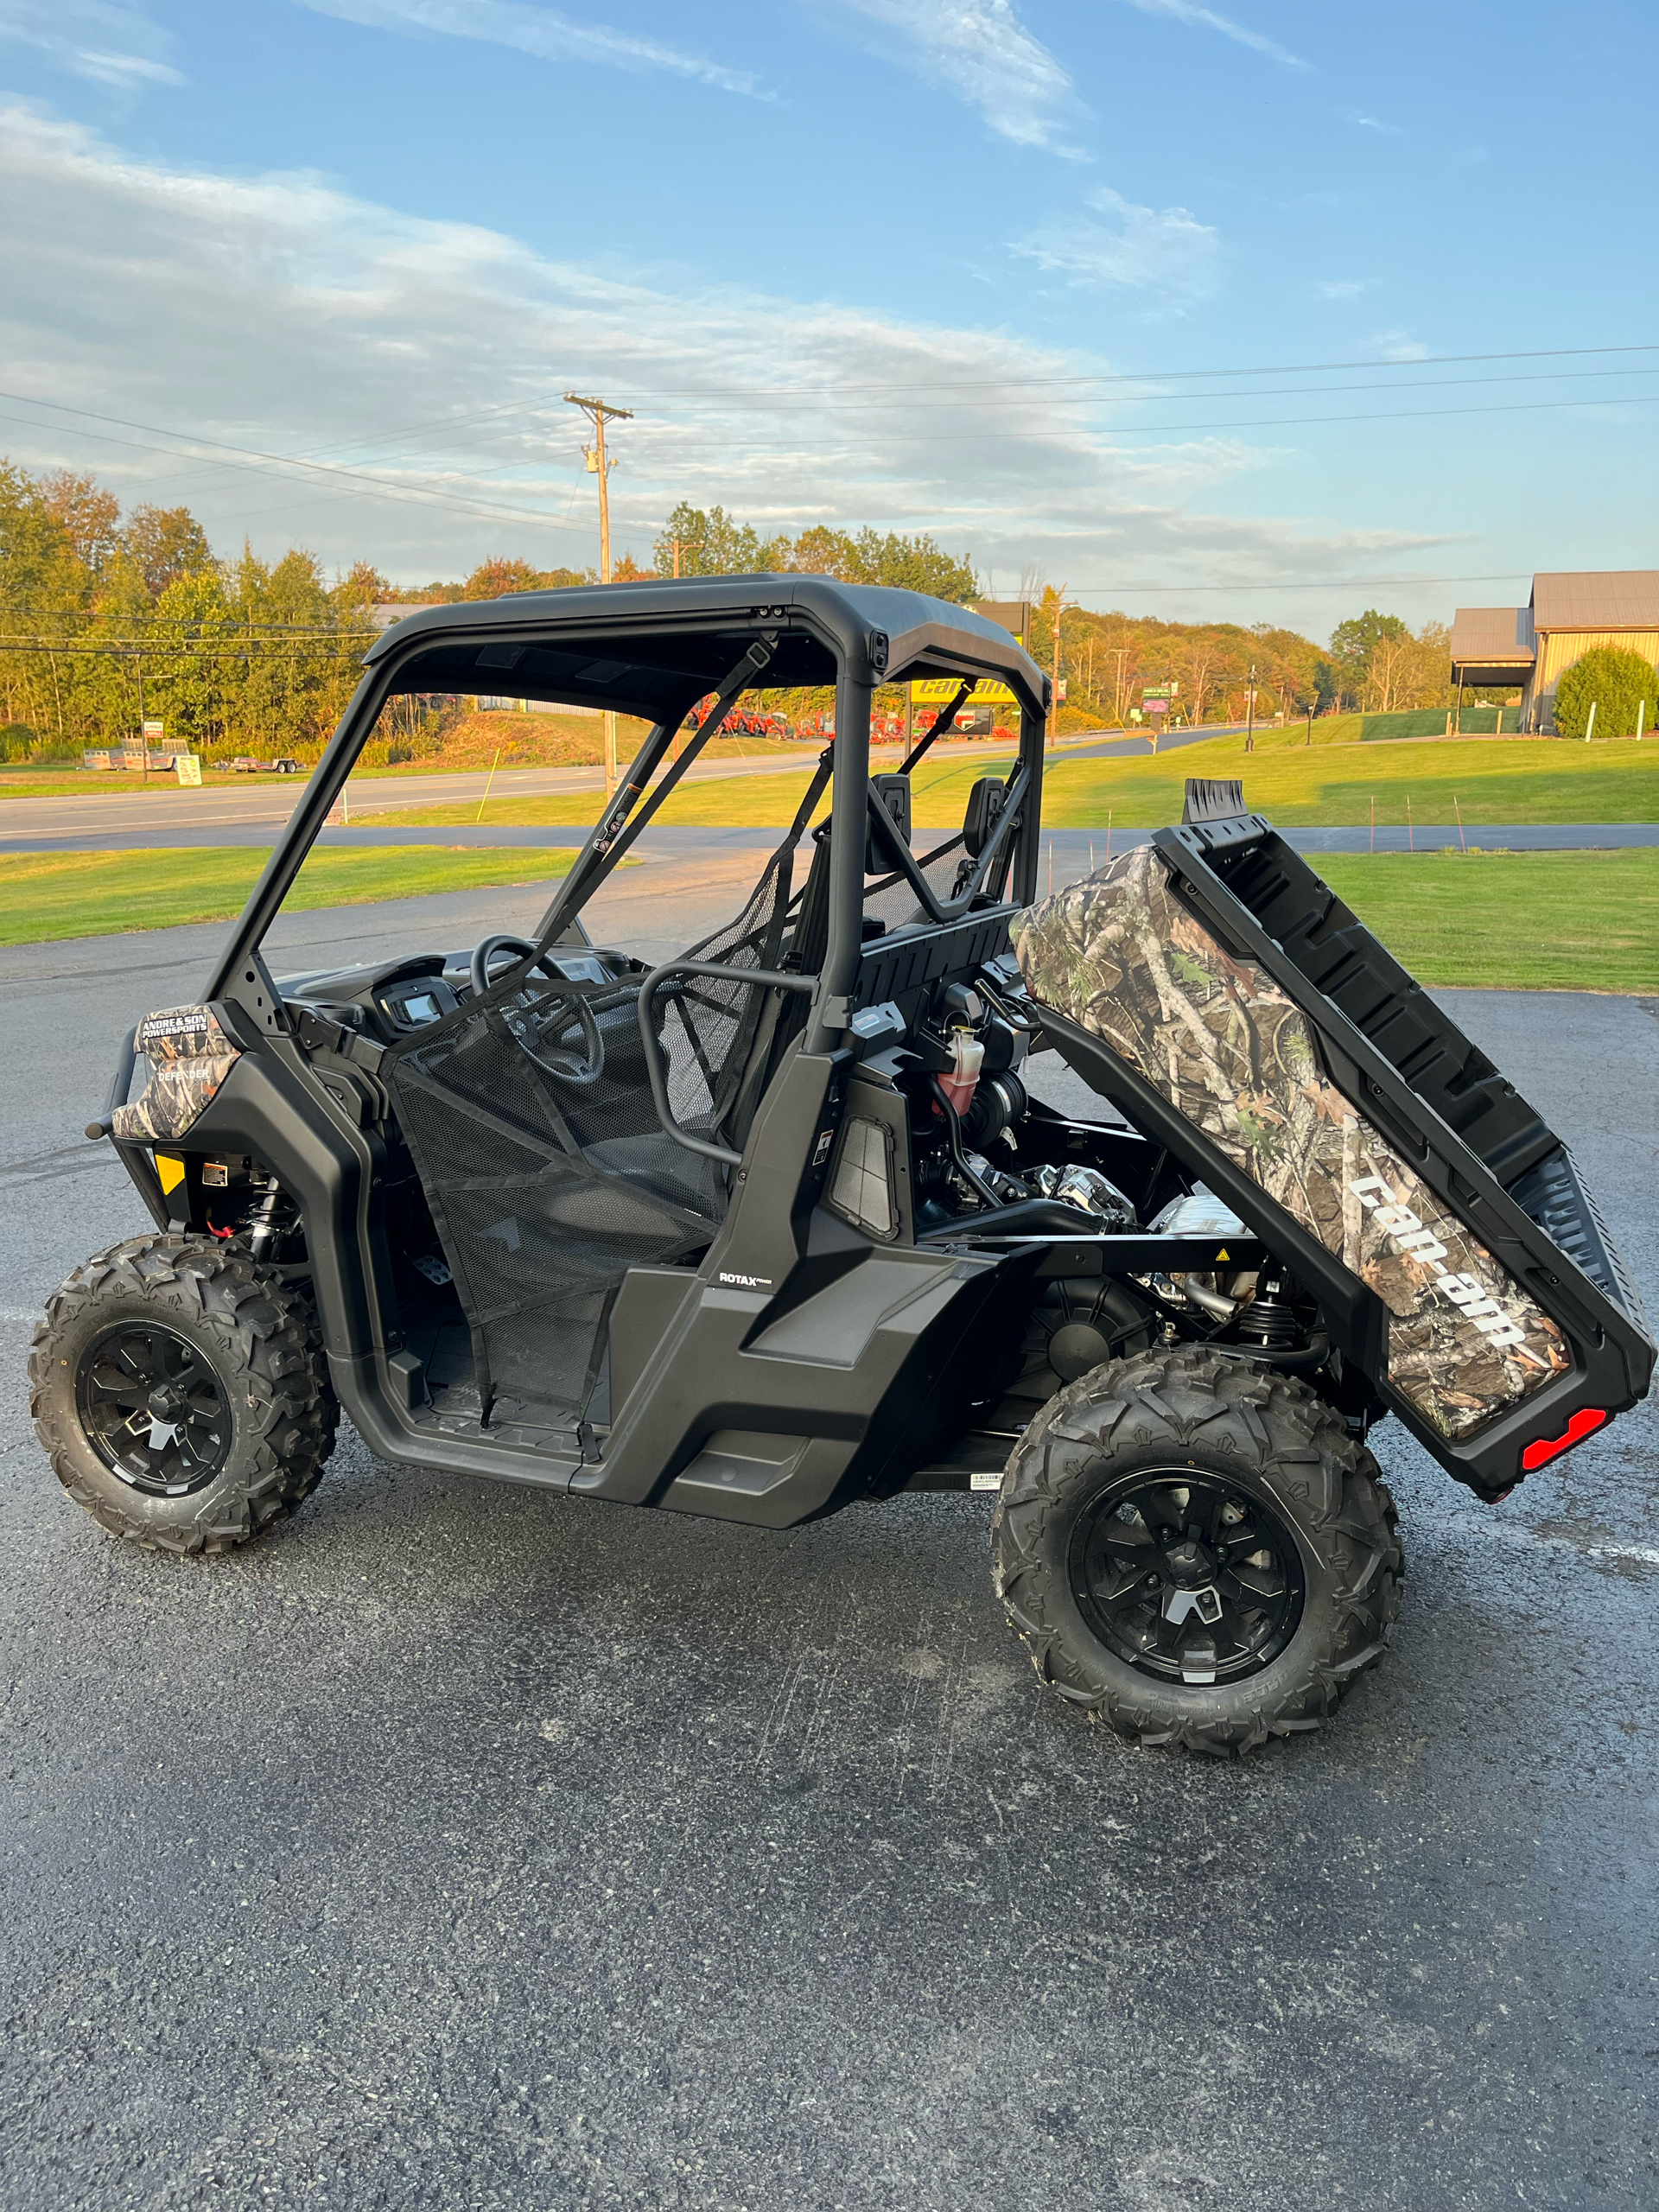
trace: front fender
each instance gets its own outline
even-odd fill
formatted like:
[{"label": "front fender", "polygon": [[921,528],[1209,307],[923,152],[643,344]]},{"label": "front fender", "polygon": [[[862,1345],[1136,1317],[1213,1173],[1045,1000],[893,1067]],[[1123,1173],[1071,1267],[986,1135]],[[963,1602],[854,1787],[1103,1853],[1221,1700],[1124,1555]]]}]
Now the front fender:
[{"label": "front fender", "polygon": [[190,1150],[251,1154],[276,1176],[300,1208],[326,1349],[332,1357],[355,1358],[378,1349],[379,1332],[365,1262],[371,1246],[370,1201],[381,1175],[384,1154],[378,1141],[365,1131],[347,1132],[278,1054],[269,1048],[243,1052],[189,1132]]}]

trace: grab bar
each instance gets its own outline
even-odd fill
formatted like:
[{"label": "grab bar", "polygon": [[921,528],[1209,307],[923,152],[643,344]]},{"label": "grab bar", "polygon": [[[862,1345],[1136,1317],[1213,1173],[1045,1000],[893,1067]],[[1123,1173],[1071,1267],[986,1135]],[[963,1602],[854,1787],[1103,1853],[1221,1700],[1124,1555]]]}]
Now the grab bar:
[{"label": "grab bar", "polygon": [[731,1166],[741,1165],[742,1154],[729,1147],[691,1135],[676,1122],[668,1095],[662,1054],[651,1019],[652,1002],[665,980],[676,975],[695,976],[810,995],[817,989],[817,978],[803,975],[678,958],[659,965],[645,978],[639,989],[638,1018],[653,1103],[664,1131],[686,1149]]}]

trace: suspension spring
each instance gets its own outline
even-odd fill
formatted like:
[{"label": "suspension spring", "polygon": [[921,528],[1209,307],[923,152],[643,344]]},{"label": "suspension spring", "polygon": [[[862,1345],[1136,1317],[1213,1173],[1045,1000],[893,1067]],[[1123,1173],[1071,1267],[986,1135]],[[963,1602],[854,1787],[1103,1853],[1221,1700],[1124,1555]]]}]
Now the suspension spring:
[{"label": "suspension spring", "polygon": [[255,1261],[264,1261],[268,1256],[281,1234],[276,1217],[283,1196],[280,1184],[273,1176],[250,1215],[250,1252]]},{"label": "suspension spring", "polygon": [[1255,1295],[1240,1316],[1238,1325],[1240,1336],[1268,1350],[1285,1349],[1295,1344],[1300,1332],[1288,1294],[1292,1287],[1289,1277],[1281,1271],[1263,1270]]}]

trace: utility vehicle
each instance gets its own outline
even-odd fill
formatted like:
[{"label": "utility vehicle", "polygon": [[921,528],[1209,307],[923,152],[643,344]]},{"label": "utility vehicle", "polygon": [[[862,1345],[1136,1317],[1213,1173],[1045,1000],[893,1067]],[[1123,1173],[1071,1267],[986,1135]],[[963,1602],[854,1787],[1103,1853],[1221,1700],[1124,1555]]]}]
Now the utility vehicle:
[{"label": "utility vehicle", "polygon": [[[296,1508],[322,1476],[340,1406],[385,1458],[630,1505],[780,1528],[914,1491],[993,1491],[995,1587],[1046,1683],[1131,1738],[1228,1753],[1315,1725],[1384,1647],[1403,1564],[1394,1508],[1364,1439],[1391,1412],[1452,1476],[1489,1502],[1644,1395],[1655,1356],[1635,1294],[1565,1146],[1232,786],[1190,786],[1185,820],[1056,895],[1038,900],[1046,681],[1009,633],[957,605],[811,577],[758,575],[556,591],[420,611],[387,631],[197,1004],[150,1014],[126,1040],[108,1109],[88,1134],[115,1143],[156,1224],[77,1270],[52,1300],[32,1354],[33,1411],[59,1478],[108,1529],[147,1548],[222,1552]],[[396,695],[486,691],[638,715],[652,731],[534,933],[276,980],[261,947],[362,746]],[[797,813],[730,924],[652,966],[583,926],[602,886],[745,691],[835,685],[834,730]],[[961,830],[931,842],[912,830],[909,775],[984,678],[1012,688],[1020,711],[1017,761],[971,784]],[[880,684],[943,677],[957,690],[897,773],[868,773],[872,696]],[[1100,1110],[1078,1120],[1042,1102],[1038,1065],[1052,1051],[1088,1081]]]}]

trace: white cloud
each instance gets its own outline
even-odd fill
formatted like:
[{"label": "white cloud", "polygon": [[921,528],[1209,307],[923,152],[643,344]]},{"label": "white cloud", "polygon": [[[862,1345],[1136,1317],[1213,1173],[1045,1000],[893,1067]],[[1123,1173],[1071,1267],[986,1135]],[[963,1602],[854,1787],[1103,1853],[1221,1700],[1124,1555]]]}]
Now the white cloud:
[{"label": "white cloud", "polygon": [[1404,136],[1403,128],[1363,112],[1351,111],[1346,118],[1358,127],[1384,135]]},{"label": "white cloud", "polygon": [[887,35],[899,54],[922,76],[950,90],[979,111],[992,130],[1014,143],[1075,156],[1077,150],[1064,143],[1064,128],[1082,111],[1071,79],[1058,60],[1020,22],[1010,0],[838,0],[838,4]]},{"label": "white cloud", "polygon": [[0,0],[0,41],[21,44],[45,55],[54,66],[86,78],[124,88],[144,83],[179,85],[186,80],[165,59],[172,41],[137,8],[122,0]]},{"label": "white cloud", "polygon": [[755,74],[608,27],[575,22],[554,10],[520,0],[296,0],[299,5],[364,26],[407,35],[450,35],[500,45],[550,62],[575,60],[632,69],[659,69],[739,94],[759,95],[760,85]]},{"label": "white cloud", "polygon": [[1402,329],[1392,329],[1377,334],[1364,342],[1368,349],[1389,360],[1402,362],[1420,361],[1430,358],[1427,346]]},{"label": "white cloud", "polygon": [[1077,285],[1103,285],[1148,291],[1173,302],[1198,298],[1214,289],[1219,258],[1219,234],[1181,207],[1157,209],[1135,204],[1108,187],[1090,193],[1087,202],[1103,219],[1083,219],[1047,227],[1015,244],[1012,251]]},{"label": "white cloud", "polygon": [[1363,279],[1326,280],[1316,282],[1313,288],[1316,296],[1327,301],[1348,300],[1358,297],[1375,287],[1380,280],[1374,278]]},{"label": "white cloud", "polygon": [[1300,70],[1307,70],[1311,65],[1267,37],[1193,0],[1128,0],[1128,3],[1147,13],[1163,15],[1191,25],[1212,29],[1224,36],[1284,65]]},{"label": "white cloud", "polygon": [[[0,442],[26,467],[92,468],[125,500],[188,501],[225,551],[250,534],[267,554],[298,540],[332,564],[365,557],[411,583],[462,573],[489,553],[581,565],[595,558],[592,485],[581,463],[582,423],[560,398],[565,390],[596,391],[638,412],[614,431],[617,548],[643,554],[677,499],[721,503],[760,526],[798,529],[812,521],[922,530],[1004,575],[1033,563],[1082,588],[1118,578],[1323,575],[1425,541],[1400,535],[1208,512],[1204,504],[1264,458],[1236,438],[1183,432],[1142,441],[1104,427],[1072,389],[1041,380],[1099,374],[1108,364],[996,331],[909,321],[838,301],[800,301],[742,289],[652,284],[541,255],[494,230],[408,217],[307,175],[219,175],[134,159],[87,130],[17,105],[0,114]],[[206,441],[360,472],[338,477],[214,450]]]}]

